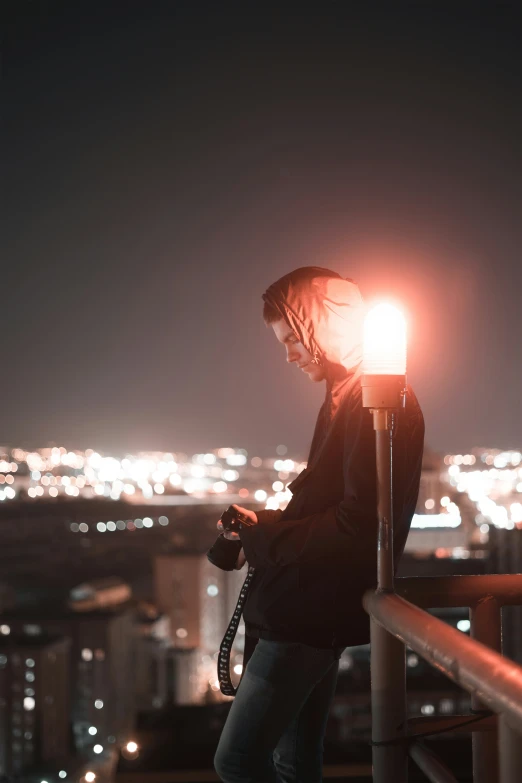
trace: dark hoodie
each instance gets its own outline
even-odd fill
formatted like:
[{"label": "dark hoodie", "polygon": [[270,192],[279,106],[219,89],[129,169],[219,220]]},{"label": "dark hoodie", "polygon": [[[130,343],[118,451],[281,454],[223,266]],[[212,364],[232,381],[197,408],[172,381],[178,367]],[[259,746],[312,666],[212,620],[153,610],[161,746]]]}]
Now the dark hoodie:
[{"label": "dark hoodie", "polygon": [[[248,563],[256,568],[243,612],[247,637],[297,642],[323,648],[359,645],[369,643],[369,619],[362,606],[363,592],[376,585],[378,527],[375,438],[371,413],[362,407],[361,388],[362,329],[365,307],[357,285],[334,272],[316,267],[297,269],[269,287],[263,298],[277,309],[308,351],[322,362],[326,370],[326,396],[317,419],[306,469],[288,486],[293,496],[284,511],[258,511],[259,525],[242,529],[240,535]],[[393,470],[394,556],[396,565],[404,548],[418,496],[424,437],[424,418],[410,386],[405,409],[400,411],[393,443]]]}]

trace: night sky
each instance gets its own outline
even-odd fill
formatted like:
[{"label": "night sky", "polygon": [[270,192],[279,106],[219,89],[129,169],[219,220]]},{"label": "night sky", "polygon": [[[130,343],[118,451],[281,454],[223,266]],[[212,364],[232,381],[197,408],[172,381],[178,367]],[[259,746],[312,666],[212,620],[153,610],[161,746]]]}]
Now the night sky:
[{"label": "night sky", "polygon": [[285,362],[284,349],[262,322],[262,292],[276,279],[298,266],[323,265],[357,281],[366,299],[388,294],[404,303],[410,330],[409,375],[425,413],[428,446],[443,451],[463,451],[475,446],[522,448],[521,267],[521,6],[519,2],[333,2],[288,3],[168,2],[18,2],[11,3],[2,30],[1,380],[0,444],[37,448],[51,443],[114,452],[161,449],[191,453],[224,446],[246,447],[250,456],[274,454],[277,445],[286,444],[290,456],[306,457],[324,388]]}]

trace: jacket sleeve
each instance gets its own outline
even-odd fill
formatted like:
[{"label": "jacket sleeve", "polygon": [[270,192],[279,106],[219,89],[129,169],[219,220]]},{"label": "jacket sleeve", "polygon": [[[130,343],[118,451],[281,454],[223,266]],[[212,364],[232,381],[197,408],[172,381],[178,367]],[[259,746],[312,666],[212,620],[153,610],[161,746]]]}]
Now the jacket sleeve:
[{"label": "jacket sleeve", "polygon": [[322,511],[300,519],[276,521],[273,525],[263,519],[264,512],[260,512],[258,525],[241,529],[240,536],[247,560],[254,567],[266,567],[308,563],[324,558],[347,560],[356,557],[370,547],[376,548],[376,541],[378,521],[377,504],[375,438],[371,413],[363,408],[359,400],[345,413],[343,461],[344,496],[341,502]]}]

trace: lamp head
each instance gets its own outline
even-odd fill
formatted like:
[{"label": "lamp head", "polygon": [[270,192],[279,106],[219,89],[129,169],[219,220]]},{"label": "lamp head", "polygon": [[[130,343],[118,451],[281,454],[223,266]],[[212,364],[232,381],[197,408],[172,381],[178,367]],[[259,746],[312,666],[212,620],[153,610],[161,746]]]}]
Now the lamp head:
[{"label": "lamp head", "polygon": [[388,303],[380,303],[368,311],[364,324],[362,376],[363,406],[376,409],[383,408],[399,408],[403,402],[403,393],[406,383],[406,322],[403,314],[398,308]]}]

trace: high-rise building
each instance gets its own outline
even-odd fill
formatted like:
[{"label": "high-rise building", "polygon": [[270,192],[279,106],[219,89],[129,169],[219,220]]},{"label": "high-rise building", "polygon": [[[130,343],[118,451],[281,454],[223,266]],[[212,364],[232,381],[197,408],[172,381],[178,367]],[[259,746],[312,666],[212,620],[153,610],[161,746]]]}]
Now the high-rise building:
[{"label": "high-rise building", "polygon": [[174,699],[174,690],[173,671],[174,667],[173,650],[170,638],[170,622],[168,617],[159,613],[155,606],[148,602],[142,602],[138,609],[139,618],[137,623],[138,635],[134,666],[134,680],[137,711],[148,711],[160,708],[173,703]]},{"label": "high-rise building", "polygon": [[0,643],[0,775],[18,776],[38,765],[49,765],[56,762],[58,772],[59,763],[67,759],[71,752],[69,667],[70,639],[62,637],[50,637],[46,635],[29,635],[17,636],[5,633],[6,627],[4,623]]},{"label": "high-rise building", "polygon": [[[217,659],[219,647],[236,604],[241,586],[246,576],[246,567],[239,571],[224,572],[210,563],[205,555],[166,555],[155,558],[155,596],[157,605],[170,619],[172,645],[175,649],[175,702],[179,704],[197,704],[213,698],[221,698],[217,678]],[[238,680],[241,672],[244,644],[244,625],[240,624],[231,656],[233,671]]]},{"label": "high-rise building", "polygon": [[70,655],[67,661],[62,661],[62,667],[70,685],[71,697],[70,714],[77,751],[89,752],[96,744],[104,748],[129,734],[133,728],[135,716],[134,661],[135,651],[135,610],[129,602],[121,605],[106,606],[102,609],[78,612],[59,606],[12,610],[0,615],[0,638],[12,636],[37,639],[49,636],[64,636],[70,638]]},{"label": "high-rise building", "polygon": [[135,649],[134,609],[128,605],[84,613],[69,618],[73,640],[72,655],[74,688],[73,711],[73,725],[77,747],[86,749],[95,744],[103,747],[119,738],[124,738],[134,726],[135,704],[133,665]]}]

